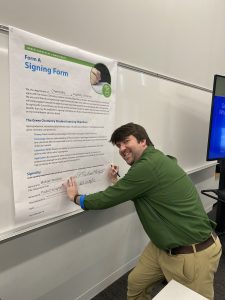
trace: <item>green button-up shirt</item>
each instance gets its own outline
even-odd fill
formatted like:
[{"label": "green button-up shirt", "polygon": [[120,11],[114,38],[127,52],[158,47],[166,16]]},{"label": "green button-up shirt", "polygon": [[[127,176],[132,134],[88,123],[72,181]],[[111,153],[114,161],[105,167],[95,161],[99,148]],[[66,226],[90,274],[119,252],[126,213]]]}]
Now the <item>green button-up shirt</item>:
[{"label": "green button-up shirt", "polygon": [[105,209],[119,204],[129,200],[133,201],[140,220],[147,234],[154,244],[161,249],[168,249],[183,245],[187,245],[201,242],[208,238],[216,224],[210,220],[205,212],[201,201],[197,191],[193,183],[186,173],[178,166],[176,159],[170,156],[165,155],[160,151],[150,145],[143,153],[140,159],[132,165],[126,175],[122,178],[114,185],[109,187],[104,191],[91,194],[86,196],[84,203],[85,209]]}]

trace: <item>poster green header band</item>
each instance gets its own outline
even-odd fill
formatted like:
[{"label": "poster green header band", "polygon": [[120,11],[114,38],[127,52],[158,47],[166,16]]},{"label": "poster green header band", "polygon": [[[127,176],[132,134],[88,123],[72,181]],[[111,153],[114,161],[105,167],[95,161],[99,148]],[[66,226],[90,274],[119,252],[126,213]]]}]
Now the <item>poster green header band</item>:
[{"label": "poster green header band", "polygon": [[71,57],[63,55],[58,53],[52,52],[48,50],[43,49],[34,47],[30,45],[25,45],[25,50],[37,53],[48,56],[63,60],[79,64],[84,65],[89,67],[93,67],[95,65],[92,63],[90,63],[86,61],[81,60]]}]

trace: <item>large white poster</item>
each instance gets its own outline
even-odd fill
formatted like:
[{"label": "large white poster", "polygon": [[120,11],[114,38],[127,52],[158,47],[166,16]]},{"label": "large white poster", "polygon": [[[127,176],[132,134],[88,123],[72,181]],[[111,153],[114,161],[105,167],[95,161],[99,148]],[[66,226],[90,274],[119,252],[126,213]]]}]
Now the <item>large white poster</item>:
[{"label": "large white poster", "polygon": [[11,26],[9,36],[10,90],[11,124],[12,160],[14,192],[15,214],[17,223],[27,223],[74,211],[80,212],[80,208],[67,200],[62,184],[68,177],[73,175],[77,178],[80,193],[94,192],[103,189],[108,185],[107,172],[112,159],[112,147],[109,142],[110,136],[114,128],[114,115],[116,84],[117,65],[115,61],[23,31]]}]

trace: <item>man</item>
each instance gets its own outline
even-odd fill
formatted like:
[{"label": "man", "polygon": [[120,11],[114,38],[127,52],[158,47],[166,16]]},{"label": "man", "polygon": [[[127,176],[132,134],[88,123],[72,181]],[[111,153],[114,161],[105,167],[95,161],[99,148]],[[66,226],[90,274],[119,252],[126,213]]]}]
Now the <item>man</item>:
[{"label": "man", "polygon": [[[117,146],[122,157],[131,167],[125,176],[104,191],[86,195],[79,195],[75,179],[71,177],[66,184],[68,198],[87,210],[108,208],[129,200],[133,201],[141,222],[151,241],[146,247],[137,265],[130,274],[128,278],[128,284],[127,299],[131,300],[138,299],[151,299],[149,295],[151,289],[155,283],[165,278],[169,281],[173,279],[188,287],[209,299],[212,300],[214,295],[213,288],[214,273],[216,272],[221,254],[221,245],[219,239],[213,231],[215,223],[208,219],[198,194],[194,185],[185,172],[178,166],[175,158],[165,155],[154,147],[143,127],[133,123],[128,123],[115,130],[111,137],[112,144]],[[112,177],[116,177],[116,170],[112,168]]]}]

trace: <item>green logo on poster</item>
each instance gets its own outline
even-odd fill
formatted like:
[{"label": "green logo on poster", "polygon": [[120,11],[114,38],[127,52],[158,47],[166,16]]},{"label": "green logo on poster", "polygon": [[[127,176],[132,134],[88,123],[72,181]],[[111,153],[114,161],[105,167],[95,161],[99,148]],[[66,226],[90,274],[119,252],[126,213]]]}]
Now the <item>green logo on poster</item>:
[{"label": "green logo on poster", "polygon": [[105,97],[110,97],[111,93],[111,86],[108,84],[104,84],[102,90],[102,92]]}]

